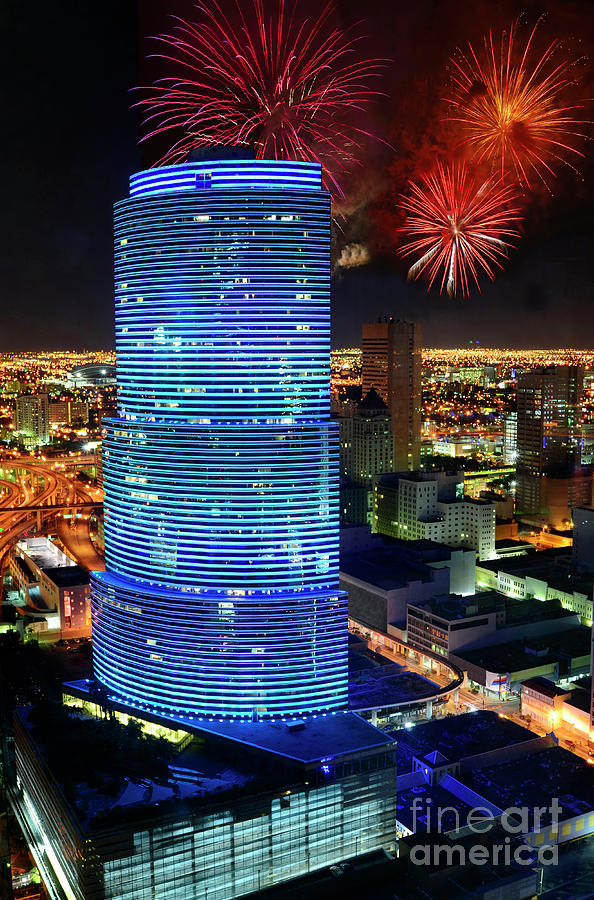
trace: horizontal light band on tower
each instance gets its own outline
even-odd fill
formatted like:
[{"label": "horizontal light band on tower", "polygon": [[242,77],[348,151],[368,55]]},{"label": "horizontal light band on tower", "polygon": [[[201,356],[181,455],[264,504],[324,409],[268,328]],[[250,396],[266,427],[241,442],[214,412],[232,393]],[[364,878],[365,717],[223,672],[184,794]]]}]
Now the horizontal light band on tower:
[{"label": "horizontal light band on tower", "polygon": [[116,339],[118,351],[118,394],[121,416],[193,421],[246,417],[328,417],[329,405],[330,312],[328,266],[329,228],[329,200],[320,190],[290,198],[285,191],[253,190],[245,194],[206,191],[128,201],[116,205]]},{"label": "horizontal light band on tower", "polygon": [[153,583],[225,589],[266,585],[268,591],[307,586],[336,587],[338,575],[338,524],[339,520],[337,426],[329,422],[290,427],[268,424],[264,427],[244,423],[186,426],[108,420],[103,453],[106,555],[109,570]]},{"label": "horizontal light band on tower", "polygon": [[[314,605],[309,596],[287,592],[272,598],[267,595],[223,596],[206,592],[200,595],[169,592],[163,588],[153,591],[107,573],[94,573],[92,604],[95,672],[108,688],[123,698],[161,709],[193,715],[251,715],[254,710],[270,715],[345,708],[347,696],[345,660],[347,633],[347,609],[344,593],[317,594]],[[179,624],[183,601],[183,629]]]},{"label": "horizontal light band on tower", "polygon": [[317,164],[305,162],[289,162],[264,159],[258,160],[217,160],[201,162],[190,162],[179,165],[162,167],[134,174],[130,179],[130,197],[174,191],[232,189],[236,188],[243,191],[253,187],[269,189],[300,190],[321,190],[321,170]]}]

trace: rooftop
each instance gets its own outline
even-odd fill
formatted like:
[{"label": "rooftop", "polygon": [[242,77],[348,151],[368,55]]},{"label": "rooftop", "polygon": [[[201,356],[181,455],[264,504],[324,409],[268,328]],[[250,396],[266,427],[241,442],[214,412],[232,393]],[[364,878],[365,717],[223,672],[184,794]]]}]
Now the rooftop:
[{"label": "rooftop", "polygon": [[[220,737],[292,760],[307,764],[373,749],[387,748],[392,743],[392,739],[354,713],[340,713],[305,717],[296,723],[264,721],[202,721],[198,723],[198,731]],[[182,728],[183,720],[175,720]]]},{"label": "rooftop", "polygon": [[[507,539],[503,539],[495,541],[495,546],[496,550],[514,549],[527,551],[526,556],[530,553],[534,554],[536,551],[533,545],[523,540]],[[497,520],[500,521],[512,521],[510,520]]]},{"label": "rooftop", "polygon": [[[527,850],[521,835],[511,835],[500,826],[493,826],[485,833],[481,833],[479,842],[476,833],[452,836],[434,833],[413,834],[400,841],[400,870],[392,888],[392,900],[442,900],[446,897],[456,900],[471,898],[533,896],[537,891],[536,850]],[[467,860],[469,852],[480,843],[481,847],[488,848],[487,859],[479,865],[463,864],[455,848],[460,848]],[[521,859],[534,859],[533,865],[520,864],[512,851],[510,865],[501,861],[496,849],[509,843],[511,851],[523,846]],[[443,852],[437,855],[437,861],[420,866],[410,861],[415,847],[420,847],[420,858],[424,860],[427,853],[430,861],[436,858],[430,849],[435,845],[453,850],[451,856]]]},{"label": "rooftop", "polygon": [[449,621],[482,615],[504,608],[506,597],[493,590],[477,593],[471,596],[462,596],[454,594],[439,595],[410,605],[414,609],[422,609]]},{"label": "rooftop", "polygon": [[375,411],[373,412],[383,411],[387,412],[388,408],[385,402],[379,395],[374,388],[371,388],[359,404],[358,410],[362,412],[369,411]]},{"label": "rooftop", "polygon": [[397,800],[397,821],[415,833],[426,832],[439,827],[440,831],[440,836],[466,823],[471,815],[472,805],[463,799],[456,796],[444,787],[422,783],[418,786],[398,791]]},{"label": "rooftop", "polygon": [[36,537],[21,541],[17,545],[17,552],[21,553],[29,558],[38,568],[44,570],[49,568],[53,569],[58,568],[75,566],[74,561],[51,541],[46,537]]},{"label": "rooftop", "polygon": [[[584,760],[568,751],[555,746],[514,758],[513,762],[504,761],[493,765],[465,773],[463,780],[473,790],[503,809],[514,807],[527,808],[531,814],[534,809],[548,805],[556,797],[561,808],[560,820],[594,810],[594,771]],[[541,825],[550,824],[551,816],[548,811],[542,818]]]},{"label": "rooftop", "polygon": [[571,550],[563,548],[551,548],[540,551],[530,550],[524,555],[478,562],[481,567],[495,572],[502,571],[508,574],[521,573],[531,574],[538,569],[544,572],[554,571],[563,572],[558,565],[571,560]]},{"label": "rooftop", "polygon": [[56,585],[61,588],[76,587],[74,586],[86,585],[90,583],[90,575],[88,570],[76,565],[66,567],[44,568],[45,575]]},{"label": "rooftop", "polygon": [[465,662],[478,666],[495,673],[514,673],[539,667],[543,665],[556,662],[560,659],[566,660],[589,656],[591,648],[591,629],[585,626],[579,626],[557,633],[551,633],[538,637],[499,644],[471,650],[461,651],[456,655]]},{"label": "rooftop", "polygon": [[[35,741],[52,774],[59,784],[84,830],[92,829],[133,817],[145,817],[152,807],[159,805],[159,814],[166,815],[168,806],[174,811],[182,803],[203,803],[213,796],[229,790],[236,792],[253,784],[255,790],[263,774],[246,765],[242,757],[230,760],[228,756],[195,742],[179,753],[166,739],[147,736],[113,719],[95,718],[53,703],[19,711],[18,720]],[[266,776],[269,789],[280,781],[278,773],[269,771]]]},{"label": "rooftop", "polygon": [[406,670],[402,665],[390,661],[369,651],[349,653],[349,707],[353,710],[364,710],[376,707],[384,707],[416,701],[433,696],[441,690],[440,686],[420,675]]},{"label": "rooftop", "polygon": [[574,682],[567,686],[567,691],[571,690],[571,694],[566,703],[581,711],[590,713],[591,705],[591,677],[587,676]]},{"label": "rooftop", "polygon": [[411,605],[413,608],[425,610],[448,621],[452,621],[486,615],[496,612],[505,613],[505,620],[500,627],[518,626],[526,623],[575,617],[576,613],[562,608],[560,600],[554,598],[544,601],[534,598],[520,599],[506,596],[494,590],[490,590],[467,596],[462,596],[453,594],[439,595]]},{"label": "rooftop", "polygon": [[559,696],[565,696],[570,692],[556,686],[555,683],[544,677],[540,676],[535,676],[537,677],[530,678],[522,682],[522,686],[540,693],[547,697],[552,698]]},{"label": "rooftop", "polygon": [[433,574],[425,563],[420,559],[415,560],[411,553],[399,546],[391,546],[365,552],[358,555],[346,556],[342,558],[340,568],[341,575],[346,575],[368,583],[383,590],[388,591],[404,587],[412,581],[428,582],[432,580]]},{"label": "rooftop", "polygon": [[[184,730],[199,736],[221,739],[230,745],[235,743],[278,756],[286,760],[303,764],[317,763],[321,760],[389,746],[393,740],[353,712],[342,712],[312,715],[297,719],[254,721],[250,720],[216,719],[212,717],[167,716],[148,706],[139,707],[119,702],[116,698],[108,697],[115,709],[171,728]],[[64,691],[79,697],[88,698],[92,690],[92,682],[86,680],[64,684]]]},{"label": "rooftop", "polygon": [[412,729],[403,729],[390,733],[392,738],[397,741],[397,770],[399,775],[411,771],[413,756],[421,758],[436,750],[450,761],[457,762],[463,758],[534,739],[533,733],[525,728],[488,710],[480,710],[455,716],[432,720],[414,725]]}]

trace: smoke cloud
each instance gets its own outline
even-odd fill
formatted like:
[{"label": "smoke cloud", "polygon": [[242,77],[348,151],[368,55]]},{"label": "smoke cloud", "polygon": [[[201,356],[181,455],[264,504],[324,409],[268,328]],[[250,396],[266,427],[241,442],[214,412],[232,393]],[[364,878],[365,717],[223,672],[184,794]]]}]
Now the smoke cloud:
[{"label": "smoke cloud", "polygon": [[370,254],[366,245],[354,242],[346,245],[342,250],[336,263],[336,267],[347,268],[352,268],[365,265],[370,261]]}]

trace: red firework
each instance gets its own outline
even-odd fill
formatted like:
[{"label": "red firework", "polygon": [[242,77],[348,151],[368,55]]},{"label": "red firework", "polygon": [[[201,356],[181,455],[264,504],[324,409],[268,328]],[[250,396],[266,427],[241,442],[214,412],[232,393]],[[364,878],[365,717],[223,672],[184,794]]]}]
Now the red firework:
[{"label": "red firework", "polygon": [[487,161],[499,167],[502,175],[512,169],[518,180],[529,186],[531,175],[545,181],[546,176],[554,174],[552,167],[558,163],[569,165],[571,156],[585,156],[575,145],[584,135],[582,127],[586,124],[577,112],[582,106],[564,105],[562,98],[572,84],[571,70],[576,61],[559,60],[560,42],[553,40],[540,56],[533,47],[536,25],[532,30],[523,50],[515,51],[513,24],[507,36],[504,32],[499,43],[494,42],[492,32],[485,38],[483,52],[478,54],[469,43],[469,54],[451,60],[453,67],[454,95],[446,100],[453,108],[451,119],[462,125],[466,145],[470,147],[477,162]]},{"label": "red firework", "polygon": [[352,110],[361,109],[374,93],[369,86],[370,78],[380,73],[381,60],[361,60],[355,52],[358,39],[330,25],[332,2],[328,3],[316,19],[297,18],[297,0],[290,7],[281,0],[268,9],[270,0],[252,0],[251,4],[237,0],[229,17],[216,0],[196,5],[201,17],[199,23],[178,19],[172,34],[158,37],[167,47],[167,52],[159,55],[180,69],[180,77],[167,77],[144,89],[148,95],[138,103],[147,110],[144,123],[150,129],[142,141],[169,132],[185,132],[156,165],[183,161],[191,149],[215,144],[255,146],[257,156],[322,162],[326,187],[341,196],[338,174],[355,161],[359,138],[368,133],[351,125]]},{"label": "red firework", "polygon": [[480,291],[479,274],[482,270],[493,281],[495,266],[502,268],[501,259],[506,257],[509,240],[518,236],[519,209],[509,206],[516,198],[515,191],[500,179],[475,180],[463,162],[445,166],[438,162],[435,170],[424,177],[422,185],[411,182],[409,196],[401,196],[399,205],[406,217],[402,231],[413,239],[398,250],[404,256],[416,255],[420,258],[412,265],[408,273],[409,280],[418,278],[422,273],[429,279],[429,289],[441,273],[440,293],[446,288],[448,295],[454,296],[459,288],[466,297],[469,292],[469,282],[473,280]]}]

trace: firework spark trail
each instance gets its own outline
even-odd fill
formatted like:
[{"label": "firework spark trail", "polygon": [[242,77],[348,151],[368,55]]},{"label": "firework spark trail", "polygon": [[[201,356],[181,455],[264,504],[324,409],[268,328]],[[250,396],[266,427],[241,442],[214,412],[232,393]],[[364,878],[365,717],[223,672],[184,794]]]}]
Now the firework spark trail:
[{"label": "firework spark trail", "polygon": [[585,155],[576,145],[586,136],[584,128],[588,123],[576,113],[584,107],[577,105],[564,105],[562,99],[573,82],[571,71],[576,61],[563,59],[555,62],[562,47],[557,39],[550,43],[540,57],[533,46],[537,24],[532,30],[523,51],[516,52],[514,26],[510,28],[508,35],[503,34],[497,46],[491,31],[485,40],[483,54],[476,52],[469,42],[469,55],[461,54],[460,61],[452,59],[454,88],[452,97],[445,98],[452,108],[451,120],[461,124],[466,145],[470,147],[477,162],[486,161],[499,167],[502,175],[511,169],[519,181],[528,186],[535,177],[545,182],[548,176],[554,175],[554,165],[564,164],[574,168],[570,158]]},{"label": "firework spark trail", "polygon": [[409,196],[401,196],[399,206],[406,216],[402,231],[412,238],[398,250],[404,256],[420,254],[420,258],[409,268],[408,279],[416,279],[423,274],[429,279],[429,289],[441,274],[440,293],[445,289],[453,297],[460,288],[463,295],[468,295],[472,280],[480,290],[479,275],[482,271],[493,281],[495,267],[503,268],[500,260],[506,257],[510,240],[518,236],[519,209],[509,206],[516,198],[515,191],[500,179],[490,179],[477,183],[464,163],[445,165],[438,162],[435,170],[425,177],[421,185],[411,182]]},{"label": "firework spark trail", "polygon": [[333,3],[329,2],[315,19],[297,19],[298,0],[281,0],[273,7],[268,0],[234,1],[229,17],[217,0],[196,4],[202,20],[193,23],[178,18],[172,34],[158,37],[168,50],[158,55],[180,70],[180,77],[164,77],[151,87],[141,89],[146,95],[137,104],[146,110],[144,123],[149,129],[143,141],[167,132],[185,132],[156,165],[182,161],[191,149],[216,144],[228,145],[249,144],[255,147],[257,156],[322,162],[326,186],[337,196],[343,195],[338,182],[339,174],[356,162],[356,151],[367,132],[351,123],[353,109],[361,110],[376,93],[370,88],[370,78],[377,76],[384,61],[359,58],[355,51],[360,38],[330,25]]}]

